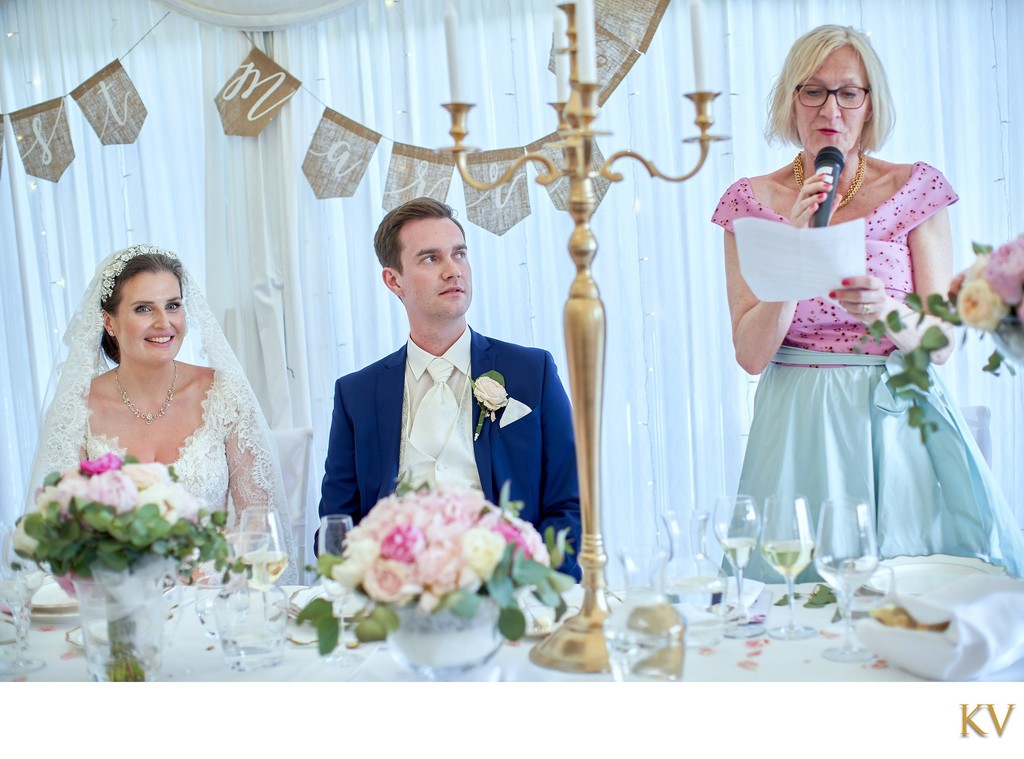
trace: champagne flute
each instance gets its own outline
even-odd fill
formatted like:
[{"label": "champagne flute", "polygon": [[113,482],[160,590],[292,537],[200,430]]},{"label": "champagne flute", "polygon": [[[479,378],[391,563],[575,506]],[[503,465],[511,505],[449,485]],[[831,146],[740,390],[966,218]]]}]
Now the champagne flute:
[{"label": "champagne flute", "polygon": [[38,670],[45,666],[45,662],[40,659],[26,658],[27,637],[31,615],[31,599],[35,591],[39,587],[35,580],[41,576],[34,562],[19,557],[14,551],[14,528],[7,525],[0,525],[0,605],[9,610],[15,629],[14,657],[0,658],[0,674],[11,675],[21,675]]},{"label": "champagne flute", "polygon": [[853,629],[852,602],[856,591],[869,580],[879,565],[879,559],[873,515],[864,501],[848,498],[837,498],[824,501],[819,518],[815,549],[814,564],[819,573],[837,593],[845,623],[845,634],[842,646],[826,649],[822,655],[827,659],[840,662],[863,662],[873,658],[872,652],[860,646],[855,639]]},{"label": "champagne flute", "polygon": [[714,514],[714,530],[717,538],[736,575],[737,595],[737,611],[728,621],[723,634],[731,638],[750,638],[764,634],[764,624],[750,622],[747,607],[743,600],[744,572],[757,545],[761,522],[754,499],[746,495],[738,495],[734,498],[719,497]]},{"label": "champagne flute", "polygon": [[[242,537],[243,549],[241,555],[242,561],[253,569],[251,585],[254,580],[254,587],[264,588],[272,586],[286,569],[289,561],[286,542],[281,522],[276,512],[248,510],[242,513],[240,523],[240,535],[249,537]],[[266,544],[261,548],[260,543]]]},{"label": "champagne flute", "polygon": [[[334,615],[338,620],[339,626],[338,641],[334,650],[326,657],[326,661],[339,665],[347,665],[359,660],[347,648],[345,642],[345,614],[344,607],[348,589],[342,584],[328,577],[322,577],[321,581],[325,594],[331,601]],[[332,514],[321,518],[318,536],[318,556],[329,554],[339,557],[343,555],[346,537],[353,528],[353,521],[350,515]]]},{"label": "champagne flute", "polygon": [[773,637],[785,640],[801,640],[817,635],[815,628],[797,625],[795,618],[794,587],[795,579],[811,562],[814,548],[813,530],[806,498],[802,496],[785,496],[775,495],[766,499],[763,519],[764,523],[761,538],[761,553],[768,564],[786,580],[789,612],[788,622],[779,627],[769,629],[767,633]]}]

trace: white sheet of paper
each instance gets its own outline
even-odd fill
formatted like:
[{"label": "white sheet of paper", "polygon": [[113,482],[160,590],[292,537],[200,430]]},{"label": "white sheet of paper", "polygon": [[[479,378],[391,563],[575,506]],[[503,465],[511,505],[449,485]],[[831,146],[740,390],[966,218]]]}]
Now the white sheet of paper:
[{"label": "white sheet of paper", "polygon": [[843,278],[865,275],[866,271],[865,226],[862,218],[836,225],[817,228],[796,228],[784,223],[748,217],[733,221],[742,276],[759,300],[767,302],[791,301],[827,296],[830,291],[840,288]]}]

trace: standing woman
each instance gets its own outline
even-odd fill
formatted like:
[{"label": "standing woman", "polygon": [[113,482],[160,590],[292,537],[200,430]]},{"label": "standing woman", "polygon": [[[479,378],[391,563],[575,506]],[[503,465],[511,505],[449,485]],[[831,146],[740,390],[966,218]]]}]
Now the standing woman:
[{"label": "standing woman", "polygon": [[[174,253],[151,245],[136,245],[112,254],[100,265],[64,337],[69,356],[60,367],[55,395],[46,415],[33,470],[32,487],[38,487],[48,472],[71,468],[84,458],[95,458],[107,452],[173,465],[179,480],[211,510],[231,509],[235,525],[244,511],[277,512],[283,525],[290,559],[283,583],[295,582],[297,577],[279,463],[270,432],[243,371],[199,288]],[[199,340],[210,367],[187,364],[176,360],[187,331]]]},{"label": "standing woman", "polygon": [[[844,495],[864,499],[874,507],[882,557],[944,553],[981,558],[1004,566],[1018,576],[1024,571],[1024,543],[1020,528],[960,414],[933,373],[933,390],[923,401],[928,420],[939,426],[925,445],[908,422],[908,402],[893,397],[885,380],[902,368],[902,352],[913,349],[927,328],[935,323],[952,339],[952,327],[929,315],[922,325],[903,300],[913,291],[925,301],[931,293],[947,293],[952,273],[952,244],[947,207],[959,199],[940,171],[924,163],[896,164],[868,156],[883,146],[895,119],[884,71],[866,36],[850,28],[826,24],[795,41],[771,94],[767,138],[799,147],[795,160],[767,175],[740,179],[723,194],[712,220],[724,228],[728,299],[737,361],[748,374],[761,374],[739,488],[762,501],[773,493],[803,493],[815,511],[826,498]],[[831,223],[865,219],[867,275],[845,279],[828,297],[792,302],[762,302],[751,292],[740,271],[732,221],[752,216],[806,228],[829,189],[825,176],[813,174],[816,154],[827,145],[842,151],[846,163],[837,181]],[[868,325],[896,310],[906,329],[864,343]],[[750,563],[749,576],[773,582],[778,577],[759,556]],[[937,364],[946,361],[954,343],[932,358]],[[818,579],[812,566],[797,581]]]}]

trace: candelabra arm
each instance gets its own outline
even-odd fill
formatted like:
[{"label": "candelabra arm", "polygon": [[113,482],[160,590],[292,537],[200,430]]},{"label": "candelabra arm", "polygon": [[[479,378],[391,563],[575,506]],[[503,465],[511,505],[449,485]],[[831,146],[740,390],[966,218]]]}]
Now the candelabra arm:
[{"label": "candelabra arm", "polygon": [[676,183],[685,181],[697,174],[704,164],[709,152],[709,140],[700,138],[700,156],[697,164],[691,171],[683,175],[676,177],[669,176],[660,171],[652,162],[631,150],[618,151],[606,160],[599,173],[606,178],[613,182],[622,181],[623,177],[621,173],[612,171],[611,168],[614,163],[621,158],[631,158],[641,163],[646,169],[651,177],[657,177],[667,181]]},{"label": "candelabra arm", "polygon": [[464,182],[478,191],[488,191],[505,184],[511,179],[521,166],[530,161],[536,162],[544,165],[546,171],[535,178],[539,184],[547,185],[559,179],[563,174],[556,164],[547,156],[537,153],[527,153],[517,159],[505,172],[501,177],[492,182],[481,182],[471,177],[466,161],[466,152],[462,150],[447,149],[455,156],[455,163]]}]

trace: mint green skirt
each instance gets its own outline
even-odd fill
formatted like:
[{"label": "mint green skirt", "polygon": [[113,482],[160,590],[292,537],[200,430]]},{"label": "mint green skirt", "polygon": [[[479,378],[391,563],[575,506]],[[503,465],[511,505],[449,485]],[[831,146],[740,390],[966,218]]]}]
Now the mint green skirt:
[{"label": "mint green skirt", "polygon": [[[939,427],[923,444],[919,430],[908,425],[909,400],[894,397],[885,381],[904,366],[899,351],[887,356],[825,353],[783,346],[760,377],[738,492],[754,496],[762,507],[767,496],[777,493],[799,493],[807,496],[815,524],[821,503],[831,497],[850,496],[874,505],[880,552],[883,558],[943,554],[979,558],[1007,568],[1015,577],[1024,574],[1024,538],[1008,502],[1000,490],[960,411],[949,400],[939,377],[932,372],[933,390],[919,396],[928,420]],[[779,582],[782,578],[757,554],[744,575],[765,582]],[[812,565],[798,576],[797,582],[818,581],[819,577]]]}]

